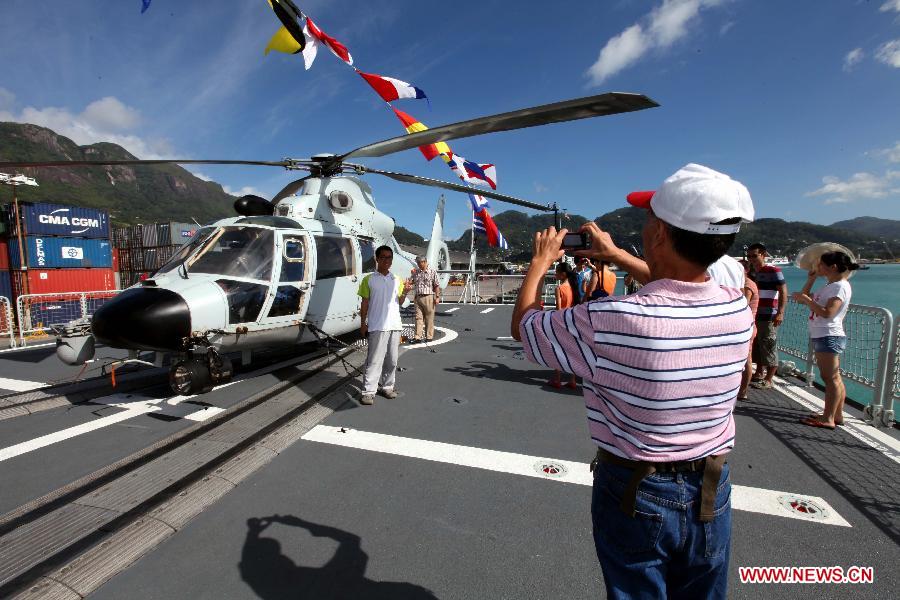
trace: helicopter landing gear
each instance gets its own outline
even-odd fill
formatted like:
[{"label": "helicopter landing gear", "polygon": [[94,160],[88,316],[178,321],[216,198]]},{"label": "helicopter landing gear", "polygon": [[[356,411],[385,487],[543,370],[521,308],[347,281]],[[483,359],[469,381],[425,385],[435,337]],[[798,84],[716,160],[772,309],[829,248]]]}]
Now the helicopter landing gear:
[{"label": "helicopter landing gear", "polygon": [[190,395],[206,393],[212,390],[214,386],[224,384],[231,380],[233,372],[232,364],[229,358],[219,353],[213,348],[209,346],[205,354],[196,354],[190,355],[172,365],[169,374],[169,383],[173,392],[180,395]]}]

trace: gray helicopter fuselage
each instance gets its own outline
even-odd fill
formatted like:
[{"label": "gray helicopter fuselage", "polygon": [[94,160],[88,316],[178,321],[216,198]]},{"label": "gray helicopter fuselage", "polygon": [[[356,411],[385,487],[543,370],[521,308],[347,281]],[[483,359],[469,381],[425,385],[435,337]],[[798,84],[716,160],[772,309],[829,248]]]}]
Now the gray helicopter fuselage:
[{"label": "gray helicopter fuselage", "polygon": [[[222,351],[249,350],[311,340],[318,334],[340,335],[360,328],[358,287],[363,276],[374,269],[374,250],[384,244],[394,251],[393,274],[405,279],[415,265],[414,256],[402,250],[393,236],[394,220],[376,208],[368,185],[353,176],[307,179],[296,194],[278,200],[272,216],[240,216],[223,219],[202,228],[193,241],[181,248],[171,260],[151,277],[121,294],[126,301],[137,295],[160,298],[163,293],[183,301],[180,311],[189,315],[191,346],[208,344]],[[157,328],[149,315],[145,322],[131,320],[141,331],[127,331],[126,316],[114,319],[116,298],[96,314],[93,330],[100,342],[130,350],[185,351],[173,346],[184,337],[184,327],[162,340],[150,333],[166,330],[162,323],[170,317],[159,316]],[[446,258],[446,245],[441,241],[443,204],[441,199],[435,221],[436,236],[429,247],[429,255]],[[174,312],[172,308],[156,310],[162,315]]]}]

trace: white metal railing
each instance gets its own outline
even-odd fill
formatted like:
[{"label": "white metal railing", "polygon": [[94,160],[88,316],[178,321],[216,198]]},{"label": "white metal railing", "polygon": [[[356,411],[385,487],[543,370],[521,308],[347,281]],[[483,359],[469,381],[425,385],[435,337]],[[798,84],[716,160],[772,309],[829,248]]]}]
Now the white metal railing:
[{"label": "white metal railing", "polygon": [[15,340],[13,310],[9,298],[0,295],[0,337],[8,337],[9,341],[9,347],[14,348],[16,345]]},{"label": "white metal railing", "polygon": [[[840,361],[840,370],[842,377],[872,390],[872,400],[865,409],[865,415],[877,425],[891,425],[894,419],[893,400],[900,396],[900,377],[897,353],[898,335],[892,313],[886,308],[860,305],[850,303],[843,322],[848,343]],[[806,380],[808,385],[813,385],[815,364],[814,350],[808,331],[809,308],[790,300],[786,308],[784,322],[778,329],[777,350],[806,362]]]},{"label": "white metal railing", "polygon": [[118,294],[120,290],[21,295],[16,300],[20,343],[24,345],[26,340],[45,336],[55,326],[61,326],[71,321],[90,317],[106,301]]},{"label": "white metal railing", "polygon": [[[439,271],[450,275],[450,283],[442,292],[443,302],[482,304],[514,304],[525,275],[521,274],[504,275],[479,272],[461,271]],[[542,296],[545,306],[555,306],[556,277],[549,275],[545,277]]]}]

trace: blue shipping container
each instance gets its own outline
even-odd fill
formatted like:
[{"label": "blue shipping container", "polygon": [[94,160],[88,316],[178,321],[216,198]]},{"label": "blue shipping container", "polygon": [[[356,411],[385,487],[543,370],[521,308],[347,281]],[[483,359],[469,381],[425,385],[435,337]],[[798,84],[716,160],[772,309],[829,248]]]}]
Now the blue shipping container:
[{"label": "blue shipping container", "polygon": [[12,302],[12,293],[11,276],[9,271],[0,271],[0,296],[5,297]]},{"label": "blue shipping container", "polygon": [[[111,268],[112,264],[111,244],[108,240],[73,238],[29,236],[23,239],[23,243],[26,247],[27,263],[28,268]],[[16,269],[21,267],[19,246],[17,238],[10,238],[8,242],[11,268]]]},{"label": "blue shipping container", "polygon": [[25,234],[29,236],[73,236],[89,238],[109,239],[110,233],[108,212],[96,209],[43,203],[25,204],[20,202],[19,209],[24,225]]}]

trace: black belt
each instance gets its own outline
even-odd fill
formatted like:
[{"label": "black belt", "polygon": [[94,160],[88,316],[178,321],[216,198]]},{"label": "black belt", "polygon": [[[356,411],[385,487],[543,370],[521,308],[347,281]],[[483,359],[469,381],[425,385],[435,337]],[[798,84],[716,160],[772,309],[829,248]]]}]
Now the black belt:
[{"label": "black belt", "polygon": [[692,461],[668,462],[659,463],[644,461],[635,461],[626,459],[613,454],[603,449],[598,449],[597,454],[591,465],[591,471],[594,471],[598,462],[602,462],[627,468],[632,470],[632,474],[623,494],[619,507],[628,515],[633,517],[635,513],[636,497],[639,485],[644,478],[655,473],[688,472],[703,472],[703,478],[701,490],[700,522],[709,522],[714,519],[715,503],[716,494],[723,467],[726,462],[724,455],[710,456]]}]

